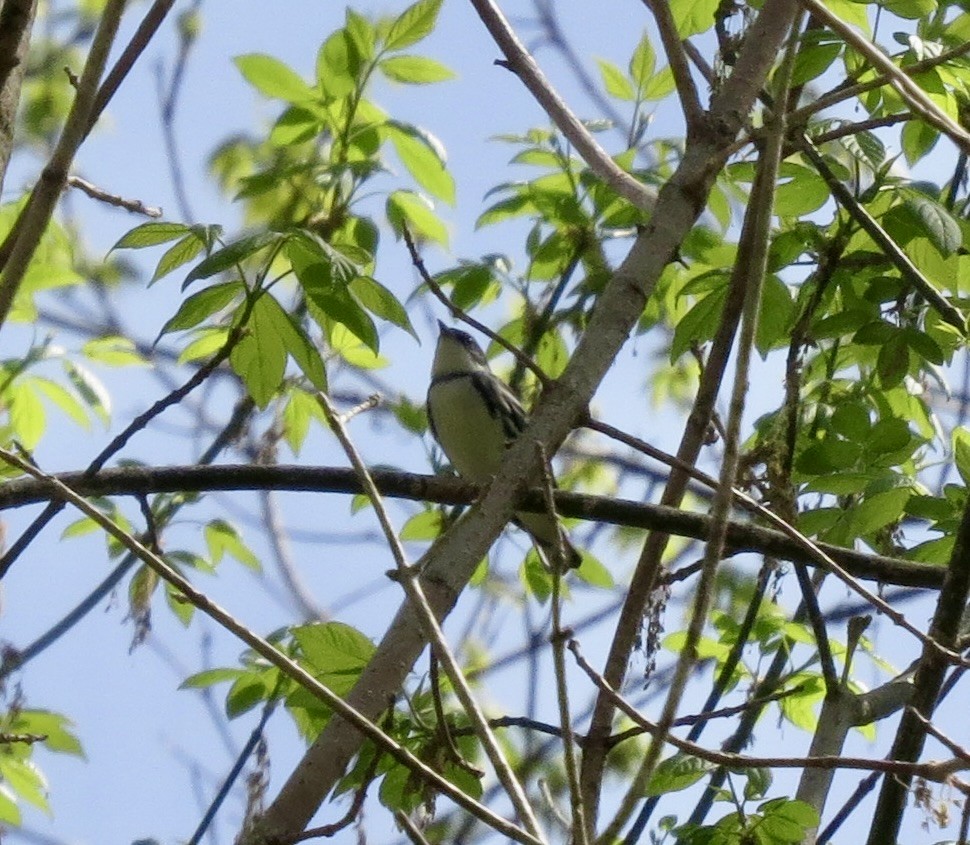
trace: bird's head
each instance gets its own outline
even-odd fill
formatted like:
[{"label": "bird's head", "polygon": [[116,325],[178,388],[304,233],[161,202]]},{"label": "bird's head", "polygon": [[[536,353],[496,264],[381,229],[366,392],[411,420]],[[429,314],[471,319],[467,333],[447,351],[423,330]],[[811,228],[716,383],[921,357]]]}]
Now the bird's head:
[{"label": "bird's head", "polygon": [[457,373],[489,371],[489,367],[483,351],[471,335],[458,329],[449,328],[439,320],[439,336],[432,366],[432,375],[438,377]]}]

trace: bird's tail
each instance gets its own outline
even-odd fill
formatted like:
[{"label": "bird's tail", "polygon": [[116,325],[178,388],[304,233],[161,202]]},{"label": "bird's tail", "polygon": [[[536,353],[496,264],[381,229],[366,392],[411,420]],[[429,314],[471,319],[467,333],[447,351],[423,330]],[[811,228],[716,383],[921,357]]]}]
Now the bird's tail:
[{"label": "bird's tail", "polygon": [[515,522],[530,534],[547,565],[552,569],[559,566],[560,555],[564,554],[567,568],[571,569],[578,568],[582,562],[582,554],[576,549],[562,526],[548,514],[519,512],[516,516]]}]

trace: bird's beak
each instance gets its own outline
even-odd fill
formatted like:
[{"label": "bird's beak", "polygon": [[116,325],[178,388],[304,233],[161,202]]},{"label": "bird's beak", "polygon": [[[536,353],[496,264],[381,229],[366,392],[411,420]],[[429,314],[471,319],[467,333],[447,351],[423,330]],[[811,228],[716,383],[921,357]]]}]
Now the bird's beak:
[{"label": "bird's beak", "polygon": [[438,322],[439,330],[440,333],[446,333],[448,330],[447,326],[440,319],[436,322]]}]

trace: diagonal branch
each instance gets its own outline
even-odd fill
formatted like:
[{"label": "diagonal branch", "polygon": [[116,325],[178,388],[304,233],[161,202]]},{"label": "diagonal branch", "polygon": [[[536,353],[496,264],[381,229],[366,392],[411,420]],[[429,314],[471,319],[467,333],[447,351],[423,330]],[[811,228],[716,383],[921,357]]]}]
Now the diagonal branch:
[{"label": "diagonal branch", "polygon": [[[914,687],[911,705],[902,715],[889,757],[894,760],[914,762],[921,756],[927,733],[926,724],[934,712],[947,665],[939,652],[925,644],[913,682]],[[965,607],[970,596],[970,506],[969,502],[964,511],[930,629],[933,642],[951,648],[957,646]],[[884,779],[875,810],[867,845],[896,842],[912,776],[901,774]]]},{"label": "diagonal branch", "polygon": [[506,66],[515,73],[560,130],[570,141],[595,174],[620,195],[640,209],[651,210],[656,202],[655,192],[621,169],[599,144],[553,88],[534,59],[513,31],[500,9],[490,0],[470,0],[473,6],[494,40],[506,57]]},{"label": "diagonal branch", "polygon": [[518,816],[529,833],[537,839],[544,840],[541,828],[524,791],[484,714],[477,702],[452,650],[448,644],[423,591],[415,567],[408,563],[406,555],[375,484],[359,453],[350,438],[343,421],[325,394],[320,393],[317,398],[328,422],[350,461],[375,511],[396,563],[396,578],[404,589],[408,599],[419,615],[422,626],[434,650],[434,655],[444,666],[456,694],[475,729],[478,738]]},{"label": "diagonal branch", "polygon": [[541,845],[541,841],[505,820],[452,784],[386,734],[380,727],[357,711],[342,698],[272,644],[249,629],[196,588],[175,569],[74,491],[52,476],[47,475],[10,451],[0,448],[0,460],[55,487],[59,496],[90,518],[177,590],[187,601],[251,648],[288,677],[320,699],[356,729],[416,775],[497,831],[528,845]]},{"label": "diagonal branch", "polygon": [[876,70],[886,75],[890,84],[914,113],[931,126],[947,136],[963,151],[970,152],[970,135],[931,100],[924,91],[894,64],[879,48],[831,11],[819,0],[798,0],[804,8],[840,36],[846,43],[865,57]]},{"label": "diagonal branch", "polygon": [[107,0],[82,73],[76,89],[75,99],[56,146],[8,239],[13,238],[12,242],[3,246],[10,251],[0,261],[0,329],[6,320],[40,238],[49,223],[54,209],[67,180],[69,168],[77,151],[89,132],[99,83],[125,7],[125,0]]},{"label": "diagonal branch", "polygon": [[669,0],[641,0],[654,16],[678,93],[685,120],[688,137],[699,128],[704,118],[704,111],[687,59],[671,10]]}]

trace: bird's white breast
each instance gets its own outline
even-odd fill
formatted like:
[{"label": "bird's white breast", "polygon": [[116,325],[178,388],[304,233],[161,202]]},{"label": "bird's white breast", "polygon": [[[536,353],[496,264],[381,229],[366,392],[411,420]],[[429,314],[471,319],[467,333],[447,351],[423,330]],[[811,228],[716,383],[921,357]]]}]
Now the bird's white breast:
[{"label": "bird's white breast", "polygon": [[461,476],[471,481],[486,482],[497,473],[506,447],[505,434],[500,420],[489,413],[488,406],[469,377],[438,382],[430,390],[428,399],[429,411],[434,422],[438,440],[449,460]]}]

